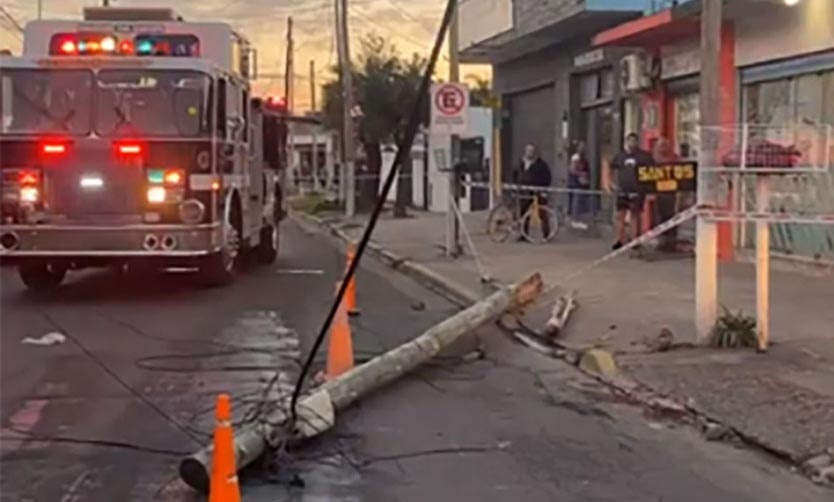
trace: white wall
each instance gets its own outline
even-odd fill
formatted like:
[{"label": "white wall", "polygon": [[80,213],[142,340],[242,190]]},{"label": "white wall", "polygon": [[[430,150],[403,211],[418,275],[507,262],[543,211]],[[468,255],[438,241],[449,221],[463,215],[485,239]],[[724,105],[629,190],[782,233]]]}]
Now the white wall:
[{"label": "white wall", "polygon": [[782,58],[834,48],[834,0],[801,0],[798,5],[791,7],[778,3],[764,5],[760,8],[746,8],[744,15],[737,16],[734,22],[736,27],[736,64],[741,67]]},{"label": "white wall", "polygon": [[513,7],[512,0],[460,0],[459,5],[459,43],[462,50],[513,28]]},{"label": "white wall", "polygon": [[[447,211],[449,188],[448,173],[440,170],[438,155],[445,160],[445,164],[451,164],[451,139],[449,135],[429,135],[429,172],[428,176],[430,204],[429,211],[436,212],[443,212]],[[469,107],[468,116],[469,131],[462,138],[484,137],[484,159],[492,159],[492,111],[487,108],[481,108]],[[471,207],[468,190],[460,202],[460,207],[463,212],[469,212]],[[437,150],[440,154],[435,153]]]}]

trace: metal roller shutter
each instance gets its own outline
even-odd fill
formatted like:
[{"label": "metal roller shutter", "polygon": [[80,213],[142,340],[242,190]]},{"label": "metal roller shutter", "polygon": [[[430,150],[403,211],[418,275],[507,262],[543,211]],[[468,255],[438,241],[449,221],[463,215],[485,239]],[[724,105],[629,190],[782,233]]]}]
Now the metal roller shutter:
[{"label": "metal roller shutter", "polygon": [[556,129],[557,123],[554,111],[555,103],[555,93],[553,85],[515,94],[509,96],[509,115],[511,165],[505,165],[504,172],[504,179],[509,180],[511,176],[511,170],[517,167],[526,144],[533,143],[538,147],[542,158],[553,166],[556,158],[555,145]]}]

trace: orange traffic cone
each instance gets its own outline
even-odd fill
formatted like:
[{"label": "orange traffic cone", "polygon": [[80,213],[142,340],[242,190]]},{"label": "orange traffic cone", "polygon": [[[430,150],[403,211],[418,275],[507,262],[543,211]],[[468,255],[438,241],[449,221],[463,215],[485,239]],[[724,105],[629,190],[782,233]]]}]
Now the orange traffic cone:
[{"label": "orange traffic cone", "polygon": [[214,434],[214,447],[213,452],[209,502],[241,502],[240,490],[238,483],[233,434],[231,423],[231,403],[228,394],[220,394],[217,399],[216,410],[216,426]]},{"label": "orange traffic cone", "polygon": [[[348,284],[345,297],[347,310],[348,315],[354,316],[359,314],[360,312],[357,305],[356,290],[356,286],[355,273]],[[349,242],[346,255],[346,272],[355,258],[355,245]]]},{"label": "orange traffic cone", "polygon": [[326,375],[327,379],[332,379],[336,378],[354,367],[354,358],[350,328],[344,302],[342,302],[339,306],[331,329],[326,367]]}]

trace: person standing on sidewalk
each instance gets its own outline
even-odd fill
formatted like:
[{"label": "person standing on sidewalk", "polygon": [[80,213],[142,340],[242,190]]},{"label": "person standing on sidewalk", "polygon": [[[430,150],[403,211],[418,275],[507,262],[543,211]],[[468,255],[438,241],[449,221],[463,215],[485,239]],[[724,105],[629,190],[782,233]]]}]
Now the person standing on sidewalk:
[{"label": "person standing on sidewalk", "polygon": [[575,192],[574,190],[584,191],[590,189],[590,169],[585,150],[585,143],[581,141],[575,141],[569,153],[570,157],[568,176],[569,200],[569,211],[572,219],[579,219],[582,215],[588,211],[587,204],[587,194],[582,192]]},{"label": "person standing on sidewalk", "polygon": [[[522,159],[513,175],[515,184],[545,189],[550,187],[552,180],[551,170],[549,164],[541,158],[535,145],[528,143],[525,147]],[[539,204],[547,205],[546,190],[524,189],[519,192],[520,215],[524,215],[529,209],[533,201],[533,197],[538,197]],[[548,236],[550,232],[550,224],[547,213],[540,212],[543,233]]]},{"label": "person standing on sidewalk", "polygon": [[[635,133],[631,133],[626,137],[625,148],[616,155],[610,164],[610,168],[613,172],[608,176],[609,182],[609,191],[617,192],[616,207],[617,211],[615,224],[616,240],[612,247],[613,250],[617,250],[627,243],[625,232],[626,216],[630,218],[631,240],[635,239],[641,235],[641,217],[644,201],[644,197],[638,193],[637,178],[637,167],[654,165],[654,160],[650,153],[639,147],[639,136]],[[610,186],[613,182],[614,186]]]},{"label": "person standing on sidewalk", "polygon": [[[660,193],[656,195],[656,210],[654,215],[653,224],[658,225],[663,223],[674,217],[677,210],[678,192],[673,193]],[[664,137],[660,137],[655,145],[653,158],[657,164],[673,164],[681,161],[680,157],[674,151],[671,141]],[[677,247],[678,228],[675,227],[663,233],[660,239],[660,250],[667,252],[675,252]]]}]

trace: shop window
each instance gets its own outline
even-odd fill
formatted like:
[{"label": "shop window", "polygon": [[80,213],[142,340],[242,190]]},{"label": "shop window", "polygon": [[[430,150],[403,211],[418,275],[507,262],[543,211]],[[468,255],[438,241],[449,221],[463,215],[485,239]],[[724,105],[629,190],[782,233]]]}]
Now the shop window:
[{"label": "shop window", "polygon": [[746,110],[745,116],[748,123],[760,125],[773,125],[786,124],[793,121],[793,104],[791,98],[791,81],[786,79],[759,83],[748,86],[745,92]]},{"label": "shop window", "polygon": [[582,104],[592,103],[598,100],[600,96],[600,77],[598,73],[590,73],[581,77],[580,82],[580,100]]},{"label": "shop window", "polygon": [[600,77],[600,93],[600,98],[613,99],[616,82],[613,70],[608,69],[601,72]]},{"label": "shop window", "polygon": [[691,93],[675,97],[675,118],[676,122],[675,126],[676,136],[674,140],[677,152],[682,158],[693,159],[698,157],[700,149],[699,128],[700,118],[699,97],[699,93]]},{"label": "shop window", "polygon": [[796,81],[795,103],[796,109],[796,121],[801,124],[820,124],[823,119],[823,74],[809,74],[799,77]]},{"label": "shop window", "polygon": [[829,72],[823,76],[823,117],[822,119],[823,123],[834,126],[834,72]]}]

